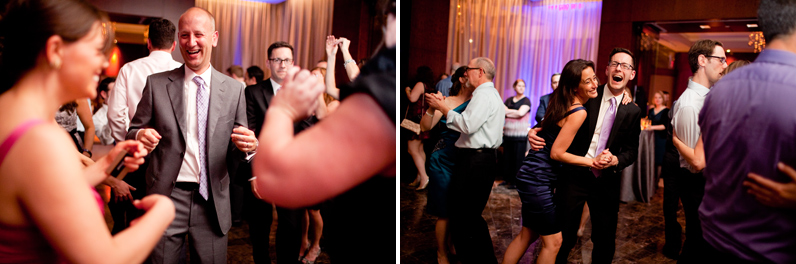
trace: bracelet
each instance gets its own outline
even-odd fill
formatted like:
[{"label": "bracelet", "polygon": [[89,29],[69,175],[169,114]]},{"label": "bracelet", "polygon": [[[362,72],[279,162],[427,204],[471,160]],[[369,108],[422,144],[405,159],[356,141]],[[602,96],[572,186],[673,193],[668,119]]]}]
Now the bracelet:
[{"label": "bracelet", "polygon": [[426,110],[425,114],[431,117],[432,117],[435,115],[428,113]]},{"label": "bracelet", "polygon": [[353,63],[356,61],[352,59],[347,59],[349,60],[345,60],[344,65],[344,67],[348,65],[346,64]]},{"label": "bracelet", "polygon": [[86,152],[88,153],[88,157],[91,158],[92,158],[93,154],[90,150],[85,149],[84,148],[82,152]]}]

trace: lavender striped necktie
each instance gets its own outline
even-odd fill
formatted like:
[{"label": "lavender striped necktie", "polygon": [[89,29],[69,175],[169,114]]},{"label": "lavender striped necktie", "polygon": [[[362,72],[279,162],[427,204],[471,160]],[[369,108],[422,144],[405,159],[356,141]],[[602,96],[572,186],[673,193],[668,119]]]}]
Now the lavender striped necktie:
[{"label": "lavender striped necktie", "polygon": [[[608,109],[605,114],[601,128],[601,131],[599,136],[597,148],[595,153],[595,157],[600,155],[602,151],[606,149],[606,145],[615,119],[616,105],[616,97],[612,97],[610,100],[610,104]],[[596,177],[601,177],[601,170],[592,169],[592,171]]]},{"label": "lavender striped necktie", "polygon": [[208,198],[208,182],[206,160],[206,140],[207,122],[209,98],[209,90],[205,84],[204,80],[199,76],[197,76],[192,79],[198,86],[196,98],[197,120],[197,128],[199,152],[199,165],[200,169],[199,182],[199,193],[206,201]]}]

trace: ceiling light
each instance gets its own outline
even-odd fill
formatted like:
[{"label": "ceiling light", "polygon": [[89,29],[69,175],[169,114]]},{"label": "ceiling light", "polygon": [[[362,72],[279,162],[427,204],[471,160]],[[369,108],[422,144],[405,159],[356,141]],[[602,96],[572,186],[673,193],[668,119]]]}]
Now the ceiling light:
[{"label": "ceiling light", "polygon": [[702,29],[709,29],[712,28],[708,25],[700,25],[699,27]]},{"label": "ceiling light", "polygon": [[732,50],[728,49],[727,48],[726,53],[730,53],[731,51]]},{"label": "ceiling light", "polygon": [[746,24],[747,28],[756,28],[759,26],[756,24]]}]

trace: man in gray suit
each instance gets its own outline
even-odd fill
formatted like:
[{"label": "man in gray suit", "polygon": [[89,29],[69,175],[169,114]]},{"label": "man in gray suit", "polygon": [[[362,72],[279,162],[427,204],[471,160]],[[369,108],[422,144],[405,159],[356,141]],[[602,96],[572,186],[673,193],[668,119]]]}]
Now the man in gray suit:
[{"label": "man in gray suit", "polygon": [[147,194],[155,193],[170,196],[176,207],[176,217],[150,255],[148,263],[173,263],[184,262],[183,245],[188,234],[192,262],[211,263],[226,263],[227,235],[231,225],[229,194],[229,168],[255,150],[258,143],[252,131],[247,129],[246,105],[243,84],[215,70],[210,64],[211,53],[218,41],[218,33],[215,29],[214,16],[204,9],[193,7],[181,15],[178,25],[178,32],[181,54],[186,63],[182,67],[169,71],[151,75],[147,79],[141,101],[125,138],[140,140],[150,152],[146,178]]}]

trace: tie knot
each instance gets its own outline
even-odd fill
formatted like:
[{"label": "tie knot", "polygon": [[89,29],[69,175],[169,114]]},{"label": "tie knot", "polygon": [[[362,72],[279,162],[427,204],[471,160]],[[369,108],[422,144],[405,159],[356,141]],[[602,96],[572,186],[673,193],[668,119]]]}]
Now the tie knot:
[{"label": "tie knot", "polygon": [[193,80],[200,88],[204,86],[205,84],[204,80],[200,77],[202,76],[195,76],[193,79]]},{"label": "tie knot", "polygon": [[617,101],[616,97],[612,97],[610,100],[611,105],[610,103],[611,107],[612,106],[616,105],[616,99]]}]

